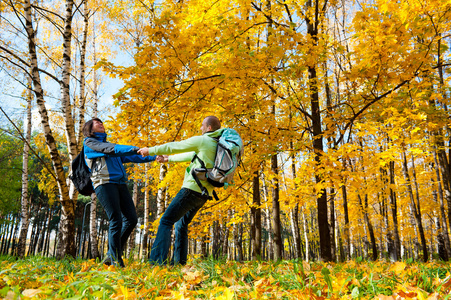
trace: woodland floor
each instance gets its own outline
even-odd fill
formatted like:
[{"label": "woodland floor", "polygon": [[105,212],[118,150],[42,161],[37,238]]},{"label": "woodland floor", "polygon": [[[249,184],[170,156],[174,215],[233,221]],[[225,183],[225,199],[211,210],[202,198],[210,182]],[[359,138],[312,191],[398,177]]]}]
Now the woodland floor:
[{"label": "woodland floor", "polygon": [[0,260],[0,298],[7,299],[237,299],[449,299],[451,288],[451,263],[435,261],[427,263],[407,261],[393,263],[382,261],[370,262],[355,260],[344,263],[328,263],[297,261],[265,262],[242,262],[205,260],[197,259],[190,261],[187,266],[166,267],[152,266],[143,262],[126,260],[127,267],[120,269],[111,266],[107,267],[93,260],[70,259],[58,260],[50,258],[30,257],[19,260],[13,257],[3,256]]}]

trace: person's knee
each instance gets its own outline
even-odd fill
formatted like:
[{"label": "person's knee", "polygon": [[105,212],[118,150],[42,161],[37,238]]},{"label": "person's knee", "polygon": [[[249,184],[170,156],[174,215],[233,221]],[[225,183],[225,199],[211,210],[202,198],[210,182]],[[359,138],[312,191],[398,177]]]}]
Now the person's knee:
[{"label": "person's knee", "polygon": [[124,216],[123,221],[127,228],[128,227],[133,227],[133,228],[137,225],[138,221],[138,219],[136,215],[131,215],[126,218]]},{"label": "person's knee", "polygon": [[174,220],[173,222],[170,218],[166,218],[164,214],[160,220],[160,225],[167,226],[168,226],[172,227],[174,224]]},{"label": "person's knee", "polygon": [[186,234],[187,234],[188,230],[187,226],[182,222],[176,222],[174,228],[175,226],[175,231],[179,233]]},{"label": "person's knee", "polygon": [[114,213],[110,216],[109,221],[111,227],[120,228],[122,225],[122,215],[119,213]]}]

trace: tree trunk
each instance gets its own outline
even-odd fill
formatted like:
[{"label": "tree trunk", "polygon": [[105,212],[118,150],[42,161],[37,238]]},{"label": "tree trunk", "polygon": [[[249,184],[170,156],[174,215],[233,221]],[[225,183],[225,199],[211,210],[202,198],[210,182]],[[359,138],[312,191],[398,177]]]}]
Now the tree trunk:
[{"label": "tree trunk", "polygon": [[43,213],[42,225],[39,226],[42,227],[38,241],[38,243],[37,252],[43,255],[44,241],[48,227],[47,223],[49,216],[49,212],[46,208],[45,213]]},{"label": "tree trunk", "polygon": [[239,227],[240,227],[240,225],[236,223],[233,226],[233,232],[234,242],[236,254],[235,256],[235,260],[239,262],[243,261],[244,257],[243,256],[242,237],[241,231]]},{"label": "tree trunk", "polygon": [[85,110],[86,98],[86,94],[85,90],[86,82],[85,76],[86,70],[85,59],[86,55],[87,41],[89,25],[89,19],[88,0],[83,0],[84,5],[83,14],[82,13],[84,25],[83,30],[81,47],[80,54],[80,78],[79,82],[80,92],[78,108],[79,108],[78,134],[77,145],[78,145],[77,154],[80,150],[83,139],[83,134],[82,129],[85,122],[85,116],[86,108]]},{"label": "tree trunk", "polygon": [[[290,210],[290,216],[292,233],[293,237],[294,251],[294,257],[297,258],[302,258],[301,243],[300,233],[299,220],[299,203],[296,203],[293,209]],[[295,158],[293,154],[291,157],[291,164],[292,178],[296,180],[296,171]],[[290,148],[293,149],[293,142],[290,142]],[[298,197],[296,197],[296,202],[298,202]],[[295,190],[297,188],[296,184],[295,186]]]},{"label": "tree trunk", "polygon": [[343,227],[344,236],[346,247],[346,258],[348,261],[351,257],[351,244],[350,240],[351,240],[350,232],[350,228],[348,208],[348,202],[346,185],[344,183],[341,188],[342,188],[343,207],[344,215],[344,229]]},{"label": "tree trunk", "polygon": [[0,254],[4,254],[3,251],[3,247],[4,241],[6,234],[5,235],[6,229],[5,230],[6,224],[4,224],[2,225],[4,226],[0,225]]},{"label": "tree trunk", "polygon": [[76,257],[76,250],[74,236],[75,228],[74,224],[75,202],[69,196],[69,191],[66,183],[66,179],[63,167],[56,143],[49,125],[49,117],[45,106],[44,93],[41,86],[35,39],[35,33],[32,22],[31,15],[31,5],[30,0],[25,0],[24,6],[26,25],[26,29],[28,37],[28,48],[31,61],[33,84],[35,94],[38,108],[41,118],[41,122],[46,143],[49,151],[53,166],[55,179],[58,185],[60,196],[60,201],[62,205],[62,213],[60,223],[58,250],[56,254],[57,258],[62,258],[68,255]]},{"label": "tree trunk", "polygon": [[[133,229],[132,234],[131,232],[130,237],[128,243],[128,257],[130,258],[134,258],[135,243],[136,237],[136,229]],[[134,178],[133,185],[133,192],[132,196],[133,202],[136,208],[138,204],[138,181],[135,179]]]},{"label": "tree trunk", "polygon": [[31,141],[31,132],[32,126],[31,117],[32,99],[33,99],[31,78],[28,78],[29,83],[28,84],[29,89],[28,94],[27,101],[26,128],[25,140],[23,152],[22,182],[21,212],[21,228],[19,238],[18,249],[17,254],[20,258],[24,258],[26,246],[26,241],[28,233],[29,222],[28,207],[28,167],[29,145]]},{"label": "tree trunk", "polygon": [[32,255],[37,255],[38,249],[38,244],[40,236],[41,236],[42,222],[41,218],[42,218],[41,214],[40,213],[38,219],[35,225],[36,229],[35,234],[33,241]]},{"label": "tree trunk", "polygon": [[[350,224],[349,219],[348,202],[347,191],[346,182],[345,179],[341,187],[342,192],[343,204],[344,223],[343,232],[344,237],[346,246],[346,258],[348,261],[351,257],[351,241]],[[347,162],[344,158],[343,163],[343,170],[345,171],[347,168]]]},{"label": "tree trunk", "polygon": [[11,221],[8,223],[7,228],[8,228],[6,233],[5,236],[4,250],[4,254],[9,255],[10,251],[10,247],[13,233],[14,229],[13,231],[15,220],[15,218],[13,214],[11,214]]},{"label": "tree trunk", "polygon": [[[229,226],[227,226],[226,221],[222,226],[223,233],[222,248],[222,254],[223,258],[228,259],[229,245],[229,239],[230,231]],[[228,218],[228,220],[230,220],[232,216],[232,212],[229,208],[227,212]]]},{"label": "tree trunk", "polygon": [[436,173],[437,181],[437,189],[440,206],[440,222],[441,234],[443,238],[443,242],[445,247],[445,252],[446,256],[444,257],[445,261],[448,261],[451,257],[451,253],[450,242],[447,223],[446,213],[445,209],[444,198],[441,181],[440,174],[440,172],[437,160],[437,155],[435,150],[433,151],[434,161],[434,168]]},{"label": "tree trunk", "polygon": [[107,219],[103,218],[101,220],[100,226],[99,226],[101,235],[100,237],[101,244],[100,254],[102,258],[105,251],[106,236],[107,230],[102,229],[105,227],[105,222],[106,220]]},{"label": "tree trunk", "polygon": [[[323,133],[321,127],[321,114],[319,102],[318,80],[317,75],[316,64],[307,65],[309,82],[308,83],[309,94],[311,105],[311,114],[313,134],[312,138],[313,142],[314,157],[316,165],[320,167],[323,150]],[[331,241],[328,218],[327,195],[327,191],[323,188],[320,190],[316,191],[317,197],[317,209],[321,259],[325,261],[332,261]],[[306,0],[306,9],[311,12],[314,11],[314,16],[310,13],[305,15],[305,18],[307,26],[307,33],[312,39],[313,43],[312,47],[317,46],[318,42],[319,10],[319,1]],[[323,179],[320,174],[319,170],[315,170],[315,182],[320,185]],[[326,8],[325,4],[322,9]]]},{"label": "tree trunk", "polygon": [[[78,152],[78,146],[75,131],[74,120],[72,112],[70,89],[71,67],[72,62],[71,57],[72,25],[74,1],[72,0],[65,0],[66,8],[64,17],[63,42],[63,52],[62,73],[60,82],[62,111],[64,116],[67,146],[69,154],[70,161],[74,160]],[[61,224],[65,224],[69,227],[74,227],[75,217],[74,215],[68,215],[64,214],[65,210],[63,208],[63,216]],[[69,197],[74,202],[73,206],[75,206],[77,195],[78,193],[71,181],[68,181],[69,187]],[[82,71],[84,71],[84,64],[82,67]],[[84,89],[80,92],[84,93]]]},{"label": "tree trunk", "polygon": [[97,224],[97,201],[96,194],[94,193],[92,194],[91,195],[90,216],[89,230],[90,246],[91,254],[92,258],[96,259],[101,257],[99,252],[98,245]]},{"label": "tree trunk", "polygon": [[48,221],[48,227],[45,239],[44,255],[47,256],[49,256],[49,247],[51,232],[50,223],[52,219],[52,211],[51,206],[49,206],[48,211],[49,218]]},{"label": "tree trunk", "polygon": [[268,233],[268,241],[267,246],[268,244],[267,255],[267,259],[273,259],[274,255],[273,247],[274,247],[273,237],[273,233],[271,221],[271,211],[268,206],[268,189],[264,178],[262,178],[263,189],[263,193],[265,202],[265,216],[266,230]]},{"label": "tree trunk", "polygon": [[251,208],[252,222],[253,252],[252,250],[252,260],[261,260],[262,257],[261,252],[262,227],[261,218],[261,211],[260,204],[261,206],[260,186],[259,171],[255,171],[253,179],[253,204]]},{"label": "tree trunk", "polygon": [[335,234],[335,221],[336,223],[335,216],[335,190],[333,189],[332,188],[329,194],[331,195],[329,202],[330,202],[330,213],[329,211],[330,219],[330,230],[329,228],[330,234],[331,256],[333,261],[337,260],[336,259],[336,255]]},{"label": "tree trunk", "polygon": [[397,261],[400,257],[400,245],[401,245],[400,241],[398,228],[397,207],[397,199],[395,191],[391,187],[395,185],[395,181],[394,176],[395,172],[394,171],[395,166],[394,161],[390,161],[389,166],[390,188],[390,205],[392,214],[393,222],[393,228],[388,237],[393,240],[390,243],[393,249],[389,250],[391,255],[391,259]]},{"label": "tree trunk", "polygon": [[[159,218],[164,212],[166,207],[165,205],[166,187],[162,187],[158,189],[156,203],[157,201],[157,218]],[[159,182],[163,181],[166,175],[167,171],[167,166],[164,164],[160,164],[160,166]]]},{"label": "tree trunk", "polygon": [[28,256],[32,255],[32,250],[34,246],[35,228],[36,230],[35,222],[32,222],[32,225],[30,237],[29,244],[28,248],[26,252]]},{"label": "tree trunk", "polygon": [[17,252],[18,238],[20,231],[20,215],[19,215],[15,224],[14,228],[13,243],[12,247],[13,251],[12,250],[12,255],[16,255]]},{"label": "tree trunk", "polygon": [[201,250],[201,256],[202,258],[206,258],[207,256],[208,251],[207,247],[208,249],[207,237],[205,236],[203,237],[202,238],[202,239],[200,243],[201,243],[201,247],[200,252]]},{"label": "tree trunk", "polygon": [[378,257],[378,252],[377,245],[372,224],[370,220],[369,215],[368,208],[369,210],[368,203],[368,197],[366,193],[365,195],[365,199],[363,204],[362,201],[360,194],[358,194],[359,202],[361,208],[364,215],[364,219],[368,229],[368,235],[369,233],[372,249],[372,258],[375,262],[376,261]]},{"label": "tree trunk", "polygon": [[340,225],[337,219],[336,221],[336,239],[337,251],[339,251],[338,260],[338,262],[344,262],[346,259],[344,250],[343,241],[340,228]]},{"label": "tree trunk", "polygon": [[305,245],[305,261],[309,261],[310,244],[308,238],[308,229],[307,222],[304,211],[301,212],[302,218],[303,226]]},{"label": "tree trunk", "polygon": [[[272,154],[271,161],[271,170],[273,174],[272,185],[272,203],[273,239],[274,259],[278,260],[282,259],[283,251],[282,239],[281,232],[280,211],[279,194],[279,180],[277,156],[278,158],[277,151]],[[272,34],[272,20],[270,17],[267,24],[267,42],[270,43],[270,37]],[[276,119],[276,106],[274,100],[271,109],[271,114],[274,119]],[[267,0],[266,4],[266,8],[269,14],[271,14],[271,0]],[[275,134],[274,132],[271,134]]]},{"label": "tree trunk", "polygon": [[[142,250],[142,257],[145,261],[147,259],[148,253],[149,225],[150,221],[149,216],[150,218],[149,187],[149,179],[147,173],[148,175],[147,169],[148,171],[148,164],[145,164],[145,172],[146,176],[144,186],[145,184],[144,191],[144,227],[143,231]],[[166,173],[164,171],[162,174],[162,169],[166,170],[166,166],[162,164],[160,167],[160,182],[164,177]],[[161,212],[157,212],[157,218],[159,217]],[[161,200],[158,200],[158,195],[157,198],[157,206]]]},{"label": "tree trunk", "polygon": [[[74,122],[71,106],[70,97],[70,87],[71,65],[71,59],[72,23],[73,14],[72,11],[74,4],[73,0],[65,0],[66,8],[64,19],[63,42],[63,52],[62,75],[61,82],[60,80],[61,92],[62,108],[64,116],[66,136],[69,155],[71,162],[78,153]],[[71,195],[76,192],[71,191]]]},{"label": "tree trunk", "polygon": [[[448,207],[448,224],[451,224],[451,165],[448,159],[445,149],[446,149],[445,144],[443,141],[443,134],[439,132],[434,134],[435,139],[434,143],[436,151],[435,151],[439,161],[438,162],[440,169],[442,173],[443,187],[444,192]],[[444,77],[443,54],[441,45],[442,41],[440,38],[438,41],[437,54],[437,70],[439,75],[440,91],[444,98],[442,99],[447,99],[445,82]],[[435,101],[431,99],[430,104],[432,109],[435,109],[436,105]],[[449,244],[448,226],[444,226],[443,230],[445,230],[448,237],[448,244]],[[451,257],[449,245],[447,250],[449,257]],[[444,239],[445,244],[447,237],[445,235]],[[445,220],[443,225],[447,224]]]},{"label": "tree trunk", "polygon": [[[95,192],[91,195],[90,218],[90,235],[89,233],[91,252],[92,258],[100,258],[101,254],[99,250],[97,222],[97,198]],[[83,138],[82,127],[84,124],[85,119],[84,115],[85,115],[86,96],[84,92],[83,93],[86,80],[84,75],[82,75],[80,83],[80,98],[83,97],[83,100],[80,101],[79,114],[79,135],[78,142],[80,151],[81,147]],[[89,13],[88,6],[88,0],[85,0],[84,5],[84,23],[83,44],[85,49],[87,42]],[[96,68],[93,69],[94,74],[93,103],[93,117],[97,119],[97,113],[98,95],[96,79]],[[93,45],[94,51],[94,64],[96,63],[95,48],[95,36],[94,39]],[[84,49],[82,53],[86,54],[86,50]],[[82,83],[83,81],[83,90],[82,87]]]},{"label": "tree trunk", "polygon": [[213,258],[217,260],[219,258],[220,252],[220,235],[221,231],[220,229],[219,222],[217,221],[213,221],[213,224],[211,228],[212,232],[212,254]]},{"label": "tree trunk", "polygon": [[291,229],[292,232],[294,253],[293,254],[294,258],[300,258],[302,257],[300,236],[299,231],[300,233],[299,224],[299,217],[298,219],[299,211],[299,204],[296,204],[294,208],[290,209],[290,213]]},{"label": "tree trunk", "polygon": [[[423,254],[423,261],[426,262],[429,256],[425,237],[424,232],[421,216],[421,211],[419,199],[418,190],[417,191],[417,201],[415,201],[411,184],[410,176],[408,171],[407,160],[406,155],[404,150],[401,154],[403,161],[402,167],[406,183],[407,190],[411,201],[411,206],[413,214],[415,218],[416,225],[418,229],[422,246]],[[415,166],[412,158],[412,167],[414,171]],[[415,172],[414,177],[415,179]]]}]

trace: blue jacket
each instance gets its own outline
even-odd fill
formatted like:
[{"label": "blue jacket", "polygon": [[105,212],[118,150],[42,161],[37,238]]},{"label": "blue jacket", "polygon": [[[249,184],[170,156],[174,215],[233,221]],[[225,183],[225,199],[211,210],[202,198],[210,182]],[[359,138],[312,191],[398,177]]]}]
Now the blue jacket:
[{"label": "blue jacket", "polygon": [[143,157],[137,154],[138,147],[135,146],[121,145],[106,142],[107,135],[104,133],[93,133],[97,136],[94,138],[84,138],[84,147],[85,161],[87,165],[91,170],[91,179],[95,188],[100,185],[107,183],[126,184],[127,176],[123,163],[131,162],[140,163],[154,161],[157,156],[151,156]]}]

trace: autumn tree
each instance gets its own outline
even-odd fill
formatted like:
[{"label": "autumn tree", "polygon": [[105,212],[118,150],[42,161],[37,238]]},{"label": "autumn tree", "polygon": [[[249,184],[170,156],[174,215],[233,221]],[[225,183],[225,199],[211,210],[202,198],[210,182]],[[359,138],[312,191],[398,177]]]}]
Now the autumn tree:
[{"label": "autumn tree", "polygon": [[[76,16],[79,11],[75,3],[69,0],[54,6],[52,3],[10,2],[2,1],[2,6],[5,10],[1,16],[7,31],[3,31],[4,38],[0,48],[0,57],[14,67],[23,70],[32,81],[32,91],[36,99],[42,127],[52,160],[53,178],[59,185],[58,191],[62,205],[63,212],[59,231],[58,256],[75,255],[74,226],[74,212],[77,195],[76,191],[70,187],[66,172],[67,163],[77,155],[80,135],[77,131],[82,129],[76,123],[77,117],[82,124],[84,119],[86,98],[85,91],[85,66],[86,28],[84,38],[74,39],[74,23],[78,20]],[[48,105],[53,105],[48,97],[54,93],[61,113],[64,117],[62,127],[65,133],[67,149],[70,159],[62,162],[60,149],[55,142],[55,133],[56,127],[52,128]],[[73,51],[74,43],[81,41],[81,60],[80,101],[73,98],[73,92],[76,88],[72,78],[76,78],[77,69],[74,62],[78,53]],[[16,43],[12,36],[20,37],[21,42]],[[89,18],[89,10],[85,9],[85,17]],[[50,35],[51,32],[57,32],[57,35]],[[80,108],[80,114],[74,114]],[[53,82],[48,85],[47,79]]]}]

